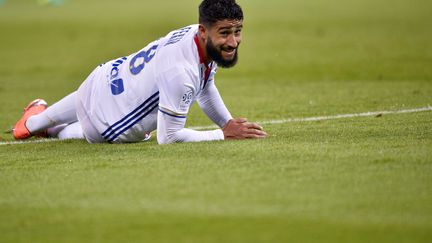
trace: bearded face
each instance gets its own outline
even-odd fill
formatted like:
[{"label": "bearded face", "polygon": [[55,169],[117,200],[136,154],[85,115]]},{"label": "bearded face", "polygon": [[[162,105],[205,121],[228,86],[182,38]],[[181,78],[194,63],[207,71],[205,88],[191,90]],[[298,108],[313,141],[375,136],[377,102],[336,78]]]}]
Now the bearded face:
[{"label": "bearded face", "polygon": [[238,59],[238,48],[241,42],[242,36],[241,34],[243,26],[243,20],[229,20],[227,19],[218,21],[210,26],[201,26],[200,30],[205,42],[205,47],[207,55],[211,60],[216,62],[220,67],[227,68],[233,67],[237,63]]},{"label": "bearded face", "polygon": [[207,53],[211,59],[217,63],[219,67],[226,68],[234,67],[238,60],[238,44],[235,48],[231,46],[227,45],[223,45],[216,46],[212,41],[210,37],[208,37],[206,45],[206,49]]}]

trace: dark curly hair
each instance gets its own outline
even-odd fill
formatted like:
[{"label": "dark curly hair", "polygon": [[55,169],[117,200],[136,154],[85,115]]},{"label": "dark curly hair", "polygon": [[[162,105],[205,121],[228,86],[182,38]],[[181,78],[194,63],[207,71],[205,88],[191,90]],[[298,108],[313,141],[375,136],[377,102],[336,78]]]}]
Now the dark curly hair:
[{"label": "dark curly hair", "polygon": [[233,0],[203,0],[199,7],[199,23],[207,26],[211,26],[218,21],[229,19],[227,20],[243,20],[243,12],[240,6]]}]

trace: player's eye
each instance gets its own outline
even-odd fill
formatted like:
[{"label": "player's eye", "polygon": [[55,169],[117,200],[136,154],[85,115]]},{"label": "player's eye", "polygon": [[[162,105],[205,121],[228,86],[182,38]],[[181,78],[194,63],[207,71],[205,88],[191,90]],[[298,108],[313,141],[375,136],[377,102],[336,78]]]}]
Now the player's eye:
[{"label": "player's eye", "polygon": [[221,35],[225,37],[229,35],[229,32],[227,31],[224,31],[220,32],[220,36]]}]

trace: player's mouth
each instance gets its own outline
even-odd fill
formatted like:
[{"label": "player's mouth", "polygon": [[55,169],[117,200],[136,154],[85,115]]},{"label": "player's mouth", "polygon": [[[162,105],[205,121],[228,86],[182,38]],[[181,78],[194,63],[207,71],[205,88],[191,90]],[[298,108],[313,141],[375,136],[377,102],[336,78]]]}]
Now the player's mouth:
[{"label": "player's mouth", "polygon": [[236,48],[228,49],[224,49],[226,48],[222,49],[221,53],[225,60],[226,59],[230,59],[230,60],[234,58],[236,52]]}]

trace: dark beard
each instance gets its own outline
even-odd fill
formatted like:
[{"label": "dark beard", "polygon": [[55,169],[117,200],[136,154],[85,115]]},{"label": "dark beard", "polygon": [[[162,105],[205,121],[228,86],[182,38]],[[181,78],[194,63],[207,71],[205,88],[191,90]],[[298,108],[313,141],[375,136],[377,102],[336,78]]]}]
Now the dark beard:
[{"label": "dark beard", "polygon": [[207,53],[211,59],[217,63],[217,65],[223,68],[228,68],[232,67],[237,63],[238,59],[238,48],[236,49],[234,57],[232,60],[227,60],[222,57],[221,52],[223,50],[219,50],[215,47],[210,38],[209,38],[206,45],[206,49]]}]

